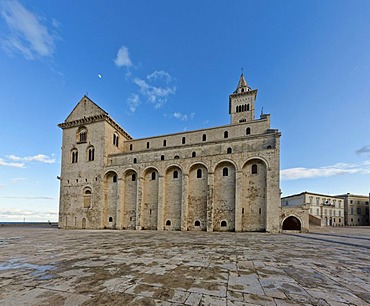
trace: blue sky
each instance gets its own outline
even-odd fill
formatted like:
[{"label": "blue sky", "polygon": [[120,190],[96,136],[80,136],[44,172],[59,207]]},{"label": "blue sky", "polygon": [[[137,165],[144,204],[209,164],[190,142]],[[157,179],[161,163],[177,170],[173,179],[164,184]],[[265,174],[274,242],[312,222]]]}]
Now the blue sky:
[{"label": "blue sky", "polygon": [[272,128],[277,128],[282,132],[281,147],[281,188],[284,196],[305,191],[332,194],[350,193],[369,194],[370,187],[370,1],[99,1],[74,1],[68,5],[61,1],[0,1],[0,103],[1,107],[0,134],[0,221],[57,221],[59,188],[61,131],[56,125],[62,122],[85,93],[106,111],[129,133],[136,138],[229,124],[228,96],[236,87],[242,67],[249,86],[259,89],[255,112],[271,113]]}]

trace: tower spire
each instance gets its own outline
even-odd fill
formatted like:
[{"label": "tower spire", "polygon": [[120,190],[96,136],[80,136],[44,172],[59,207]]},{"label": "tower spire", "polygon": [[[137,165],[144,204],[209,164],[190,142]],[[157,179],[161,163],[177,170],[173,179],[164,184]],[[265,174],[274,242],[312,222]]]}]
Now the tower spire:
[{"label": "tower spire", "polygon": [[248,85],[244,77],[243,71],[243,67],[242,70],[242,72],[240,76],[240,77],[236,90],[235,89],[234,93],[238,93],[247,92],[251,90],[251,89]]}]

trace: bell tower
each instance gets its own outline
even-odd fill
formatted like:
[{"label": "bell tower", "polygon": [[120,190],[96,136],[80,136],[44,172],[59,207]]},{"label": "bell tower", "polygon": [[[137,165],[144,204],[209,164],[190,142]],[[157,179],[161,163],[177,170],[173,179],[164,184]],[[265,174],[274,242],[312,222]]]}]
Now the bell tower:
[{"label": "bell tower", "polygon": [[257,89],[253,90],[249,87],[244,77],[244,74],[242,73],[239,80],[236,90],[229,96],[229,113],[231,116],[231,124],[235,124],[242,123],[254,120],[255,106],[255,102],[257,94]]}]

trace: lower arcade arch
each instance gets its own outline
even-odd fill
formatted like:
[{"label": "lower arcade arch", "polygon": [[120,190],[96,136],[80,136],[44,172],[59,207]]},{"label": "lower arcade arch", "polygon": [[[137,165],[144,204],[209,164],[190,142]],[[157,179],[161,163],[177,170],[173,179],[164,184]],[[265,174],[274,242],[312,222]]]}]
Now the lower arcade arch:
[{"label": "lower arcade arch", "polygon": [[241,231],[266,231],[267,199],[267,166],[264,160],[258,158],[254,158],[247,161],[242,168],[242,174],[241,207],[242,211],[241,226]]},{"label": "lower arcade arch", "polygon": [[189,170],[188,191],[188,209],[187,226],[188,230],[201,230],[205,231],[207,228],[207,206],[208,184],[208,170],[205,165],[199,163],[191,166]]},{"label": "lower arcade arch", "polygon": [[235,231],[235,217],[236,179],[236,169],[233,163],[227,161],[223,161],[218,164],[215,169],[214,174],[214,180],[213,223],[213,231]]},{"label": "lower arcade arch", "polygon": [[103,192],[103,199],[102,222],[102,228],[116,228],[118,198],[117,175],[116,171],[109,171],[104,175]]},{"label": "lower arcade arch", "polygon": [[163,220],[167,220],[165,225],[167,230],[181,230],[181,225],[182,191],[182,170],[177,166],[171,166],[166,170],[165,175],[165,188],[163,214]]},{"label": "lower arcade arch", "polygon": [[288,216],[283,222],[282,229],[285,230],[301,231],[301,222],[297,217],[293,216]]}]

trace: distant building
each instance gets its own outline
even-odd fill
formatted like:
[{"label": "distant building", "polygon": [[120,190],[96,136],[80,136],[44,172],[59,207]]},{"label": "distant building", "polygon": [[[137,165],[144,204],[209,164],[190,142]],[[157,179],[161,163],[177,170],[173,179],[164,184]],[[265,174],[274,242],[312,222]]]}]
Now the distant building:
[{"label": "distant building", "polygon": [[344,201],[342,197],[336,196],[306,192],[301,193],[281,198],[281,206],[284,207],[305,206],[309,208],[309,219],[310,223],[315,225],[322,226],[343,226],[345,223],[345,214]]},{"label": "distant building", "polygon": [[369,225],[369,197],[364,195],[356,195],[348,193],[346,194],[335,196],[344,200],[345,220],[345,225],[354,226],[358,226]]},{"label": "distant building", "polygon": [[[229,97],[229,112],[231,121],[229,125],[153,137],[134,139],[101,108],[85,95],[62,124],[57,125],[63,130],[62,154],[60,187],[59,227],[63,228],[181,230],[234,231],[256,231],[279,232],[287,219],[286,226],[301,228],[301,217],[287,214],[282,217],[280,206],[279,174],[280,170],[280,131],[270,128],[270,115],[262,113],[259,119],[255,119],[255,102],[258,89],[250,89],[242,73],[236,89]],[[152,121],[142,123],[144,127],[160,123]]]}]

